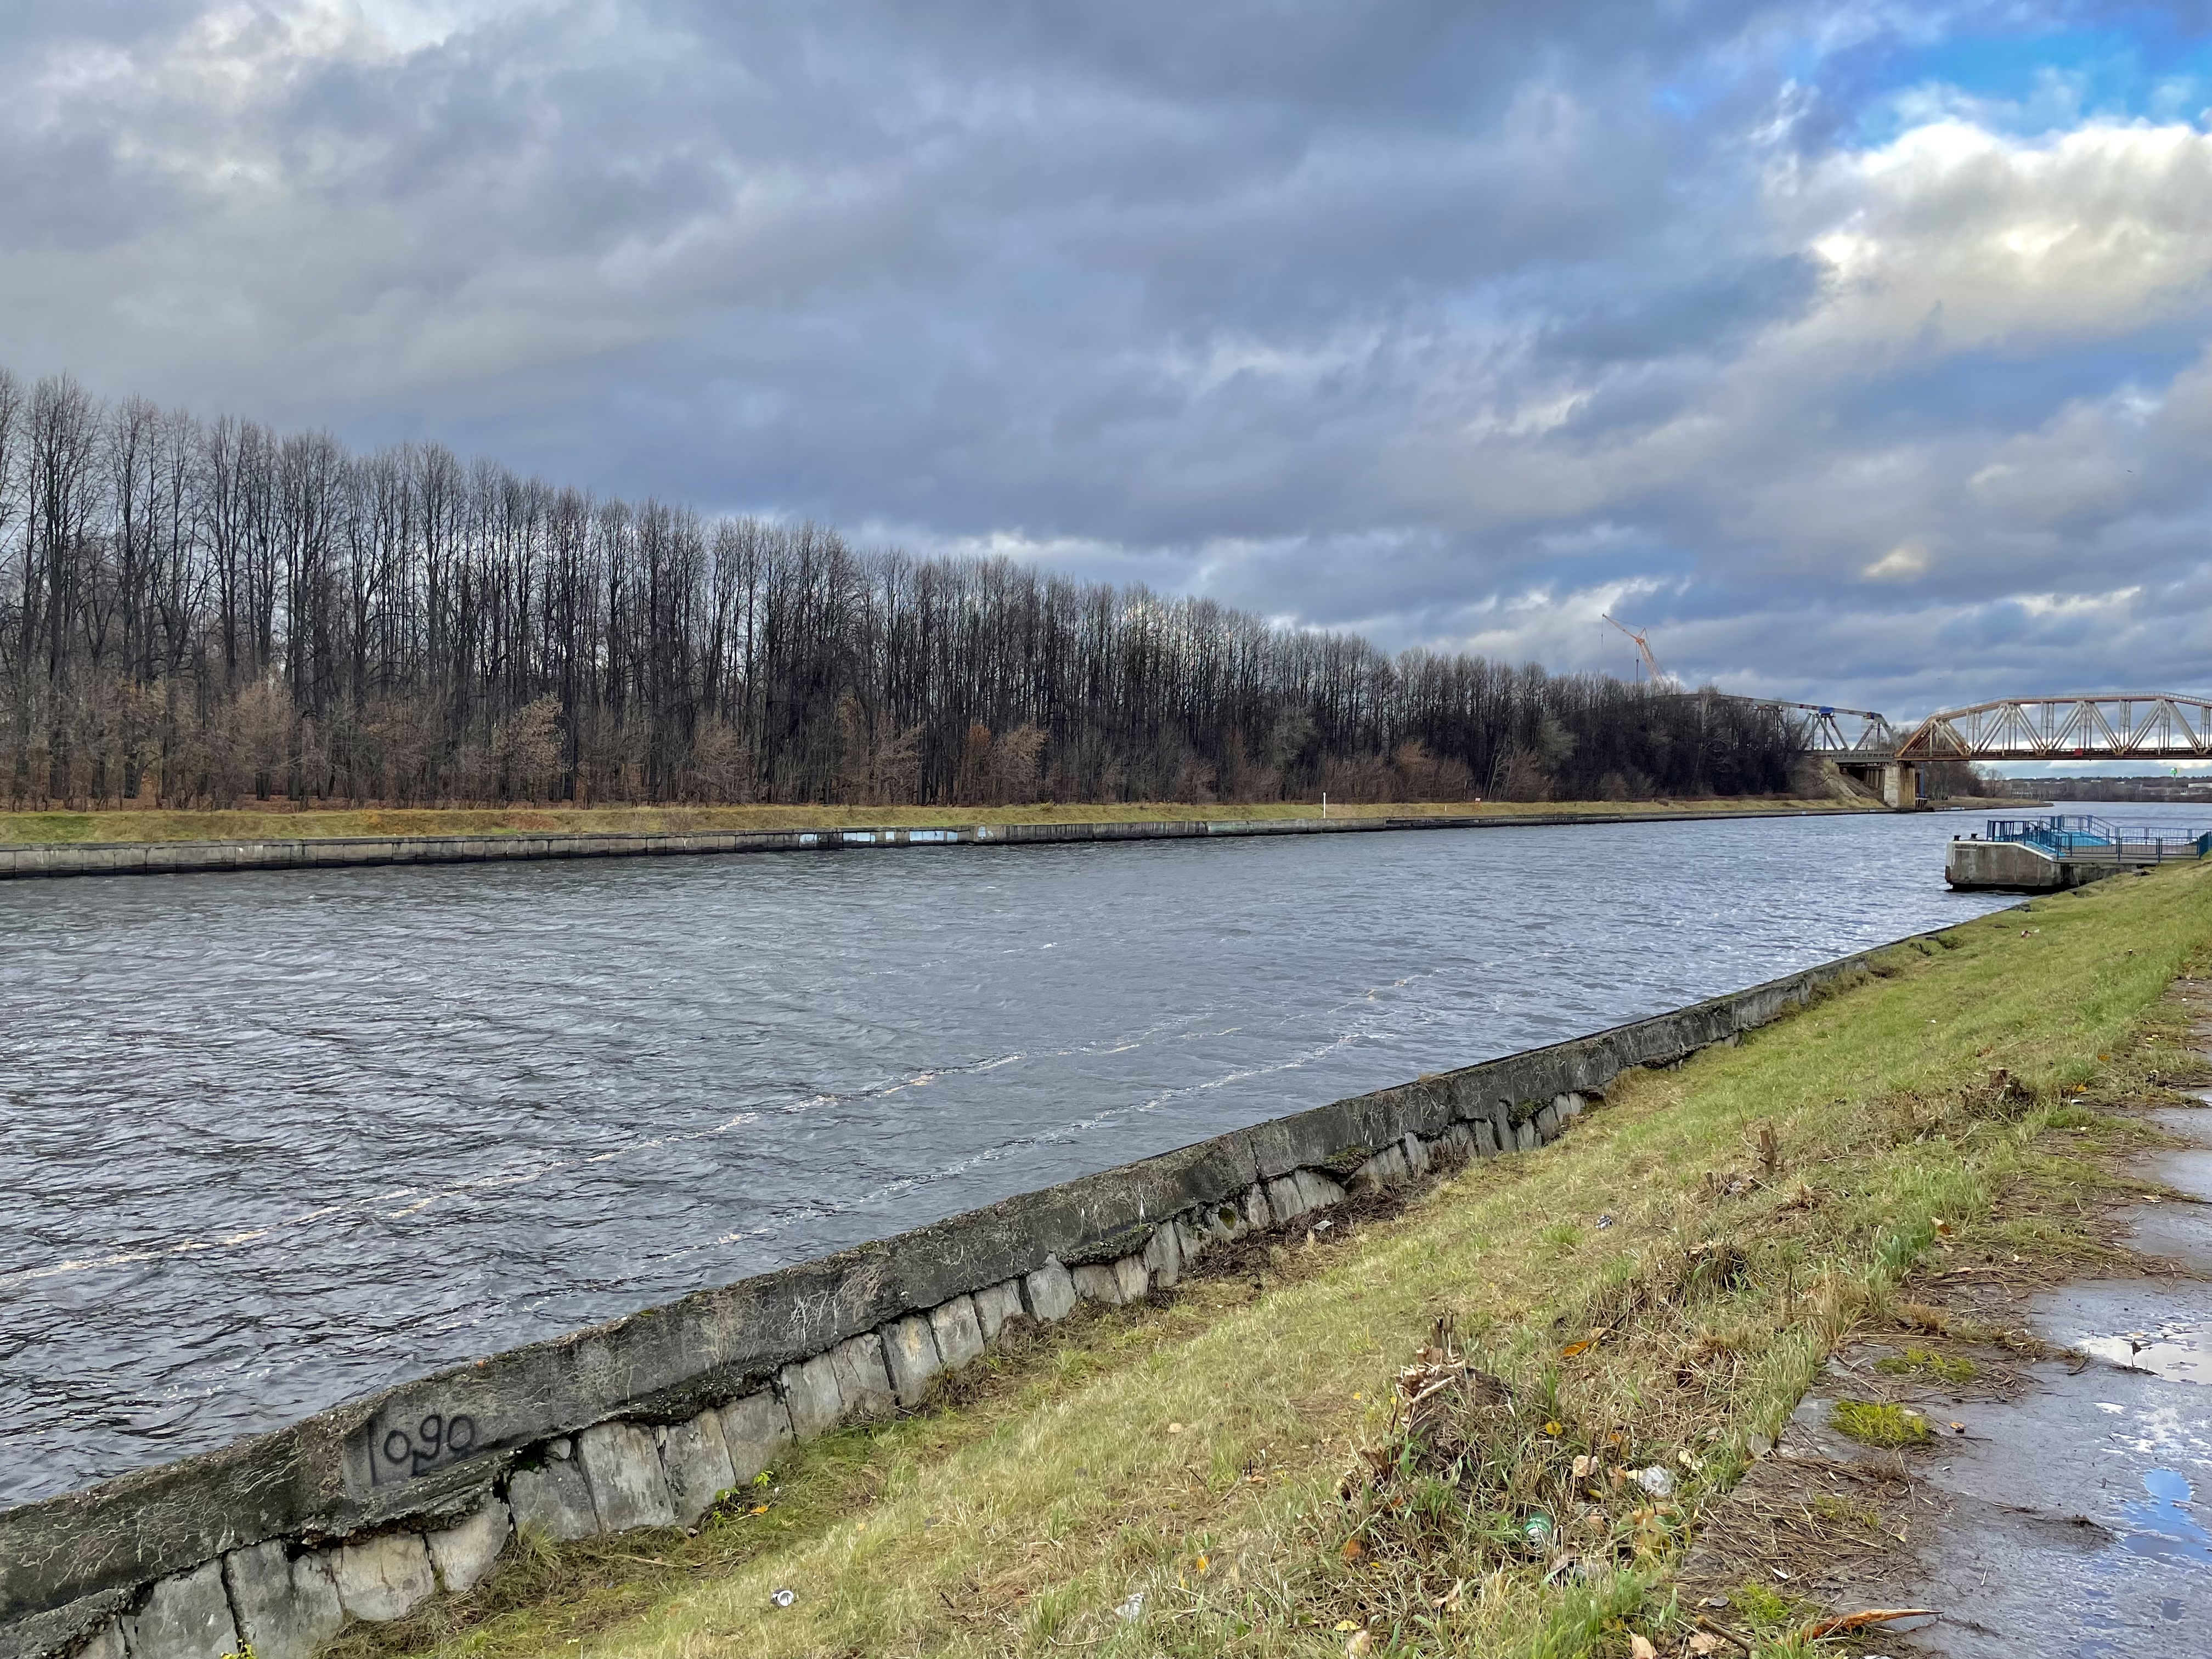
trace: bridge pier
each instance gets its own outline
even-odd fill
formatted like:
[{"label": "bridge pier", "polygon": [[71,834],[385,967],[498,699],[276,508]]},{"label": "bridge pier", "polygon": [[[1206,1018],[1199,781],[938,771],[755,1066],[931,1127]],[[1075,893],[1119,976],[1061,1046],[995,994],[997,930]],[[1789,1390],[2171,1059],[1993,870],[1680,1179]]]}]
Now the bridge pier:
[{"label": "bridge pier", "polygon": [[1911,763],[1886,758],[1838,760],[1838,769],[1874,791],[1887,807],[1895,811],[1916,811],[1923,804],[1921,768]]}]

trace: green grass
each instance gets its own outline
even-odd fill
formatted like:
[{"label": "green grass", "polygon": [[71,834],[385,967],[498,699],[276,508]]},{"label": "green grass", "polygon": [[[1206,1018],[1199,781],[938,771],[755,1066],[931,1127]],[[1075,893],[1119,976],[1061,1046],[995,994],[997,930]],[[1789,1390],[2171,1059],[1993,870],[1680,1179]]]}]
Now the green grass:
[{"label": "green grass", "polygon": [[[764,1514],[736,1513],[699,1534],[639,1534],[540,1553],[512,1566],[472,1601],[343,1638],[342,1651],[678,1659],[709,1655],[1340,1656],[1363,1630],[1371,1655],[1627,1655],[1632,1631],[1678,1651],[1689,1629],[1668,1580],[1705,1513],[1794,1409],[1826,1354],[1854,1331],[1897,1328],[1907,1275],[1935,1253],[2000,1249],[2063,1268],[2101,1249],[2084,1204],[2116,1187],[2109,1158],[2147,1133],[2100,1109],[2191,1066],[2162,997],[2212,939],[2212,872],[2187,868],[2098,885],[1885,952],[1863,980],[1678,1070],[1630,1073],[1553,1146],[1468,1167],[1393,1216],[1354,1222],[1186,1285],[1169,1304],[1091,1317],[970,1370],[937,1410],[804,1447],[777,1471]],[[1439,1331],[1504,1394],[1457,1388],[1444,1416],[1411,1426],[1398,1413],[1395,1379]],[[1765,1655],[1800,1650],[1785,1608],[1747,1625]],[[1526,1534],[1540,1510],[1580,1564],[1571,1572]],[[1669,1471],[1663,1497],[1637,1483],[1653,1465]]]},{"label": "green grass", "polygon": [[1876,1362],[1875,1369],[1881,1373],[1896,1376],[1922,1375],[1940,1382],[1955,1385],[1966,1383],[1978,1375],[1979,1369],[1972,1360],[1964,1356],[1946,1355],[1925,1348],[1909,1346],[1901,1355],[1889,1356]]},{"label": "green grass", "polygon": [[1895,1449],[1923,1444],[1933,1439],[1934,1431],[1922,1413],[1898,1404],[1843,1400],[1834,1402],[1831,1411],[1831,1425],[1850,1439],[1877,1448]]},{"label": "green grass", "polygon": [[[194,811],[146,808],[92,811],[0,811],[0,844],[19,844],[565,832],[676,833],[697,830],[872,827],[941,827],[1036,822],[1093,823],[1198,819],[1318,818],[1319,804],[1136,802],[1111,804],[1046,803],[999,807],[838,806],[801,804],[743,806],[667,806],[322,809],[278,804],[254,809]],[[1538,814],[1696,811],[1719,815],[1772,810],[1866,811],[1861,803],[1752,797],[1662,802],[1404,803],[1329,806],[1330,818],[1475,815],[1506,818]]]}]

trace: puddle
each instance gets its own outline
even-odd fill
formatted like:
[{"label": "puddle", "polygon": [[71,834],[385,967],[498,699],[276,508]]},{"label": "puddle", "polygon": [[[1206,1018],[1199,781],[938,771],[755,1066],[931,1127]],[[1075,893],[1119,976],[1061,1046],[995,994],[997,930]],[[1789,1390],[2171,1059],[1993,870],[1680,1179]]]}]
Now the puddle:
[{"label": "puddle", "polygon": [[[2177,1470],[2155,1468],[2144,1472],[2140,1479],[2148,1498],[2122,1505],[2119,1517],[2119,1547],[2130,1554],[2188,1563],[2198,1566],[2212,1566],[2212,1537],[2191,1512],[2194,1502],[2192,1484]],[[2169,1605],[2179,1610],[2179,1601],[2169,1599]]]},{"label": "puddle", "polygon": [[2201,1322],[2161,1322],[2113,1335],[2077,1336],[2071,1345],[2093,1356],[2115,1364],[2141,1370],[2172,1381],[2198,1382],[2212,1381],[2212,1364],[2205,1352],[2205,1331]]},{"label": "puddle", "polygon": [[[2094,1282],[2068,1286],[2036,1299],[2031,1322],[2041,1335],[2103,1361],[2179,1382],[2212,1383],[2212,1285],[2190,1281],[2136,1279]],[[2147,1241],[2164,1230],[2148,1211],[2137,1234]]]}]

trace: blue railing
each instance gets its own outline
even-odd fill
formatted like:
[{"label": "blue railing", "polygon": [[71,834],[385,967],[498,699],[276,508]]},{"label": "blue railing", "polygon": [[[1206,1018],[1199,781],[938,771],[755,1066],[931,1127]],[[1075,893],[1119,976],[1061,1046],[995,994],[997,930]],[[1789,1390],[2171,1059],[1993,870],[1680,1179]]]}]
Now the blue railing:
[{"label": "blue railing", "polygon": [[2055,815],[2044,818],[1996,819],[1986,821],[1986,839],[2026,844],[2057,858],[2141,862],[2203,856],[2212,852],[2212,831],[2197,832],[2165,825],[2122,824],[2093,815]]}]

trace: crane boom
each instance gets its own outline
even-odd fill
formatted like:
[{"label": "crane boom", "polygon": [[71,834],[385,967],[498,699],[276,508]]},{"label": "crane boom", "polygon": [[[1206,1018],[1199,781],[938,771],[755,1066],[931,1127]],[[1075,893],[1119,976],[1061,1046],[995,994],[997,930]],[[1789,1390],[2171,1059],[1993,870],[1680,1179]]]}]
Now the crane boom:
[{"label": "crane boom", "polygon": [[1605,613],[1601,613],[1602,619],[1618,629],[1633,641],[1640,654],[1642,662],[1655,684],[1664,684],[1668,678],[1657,661],[1648,643],[1646,633],[1632,629]]}]

